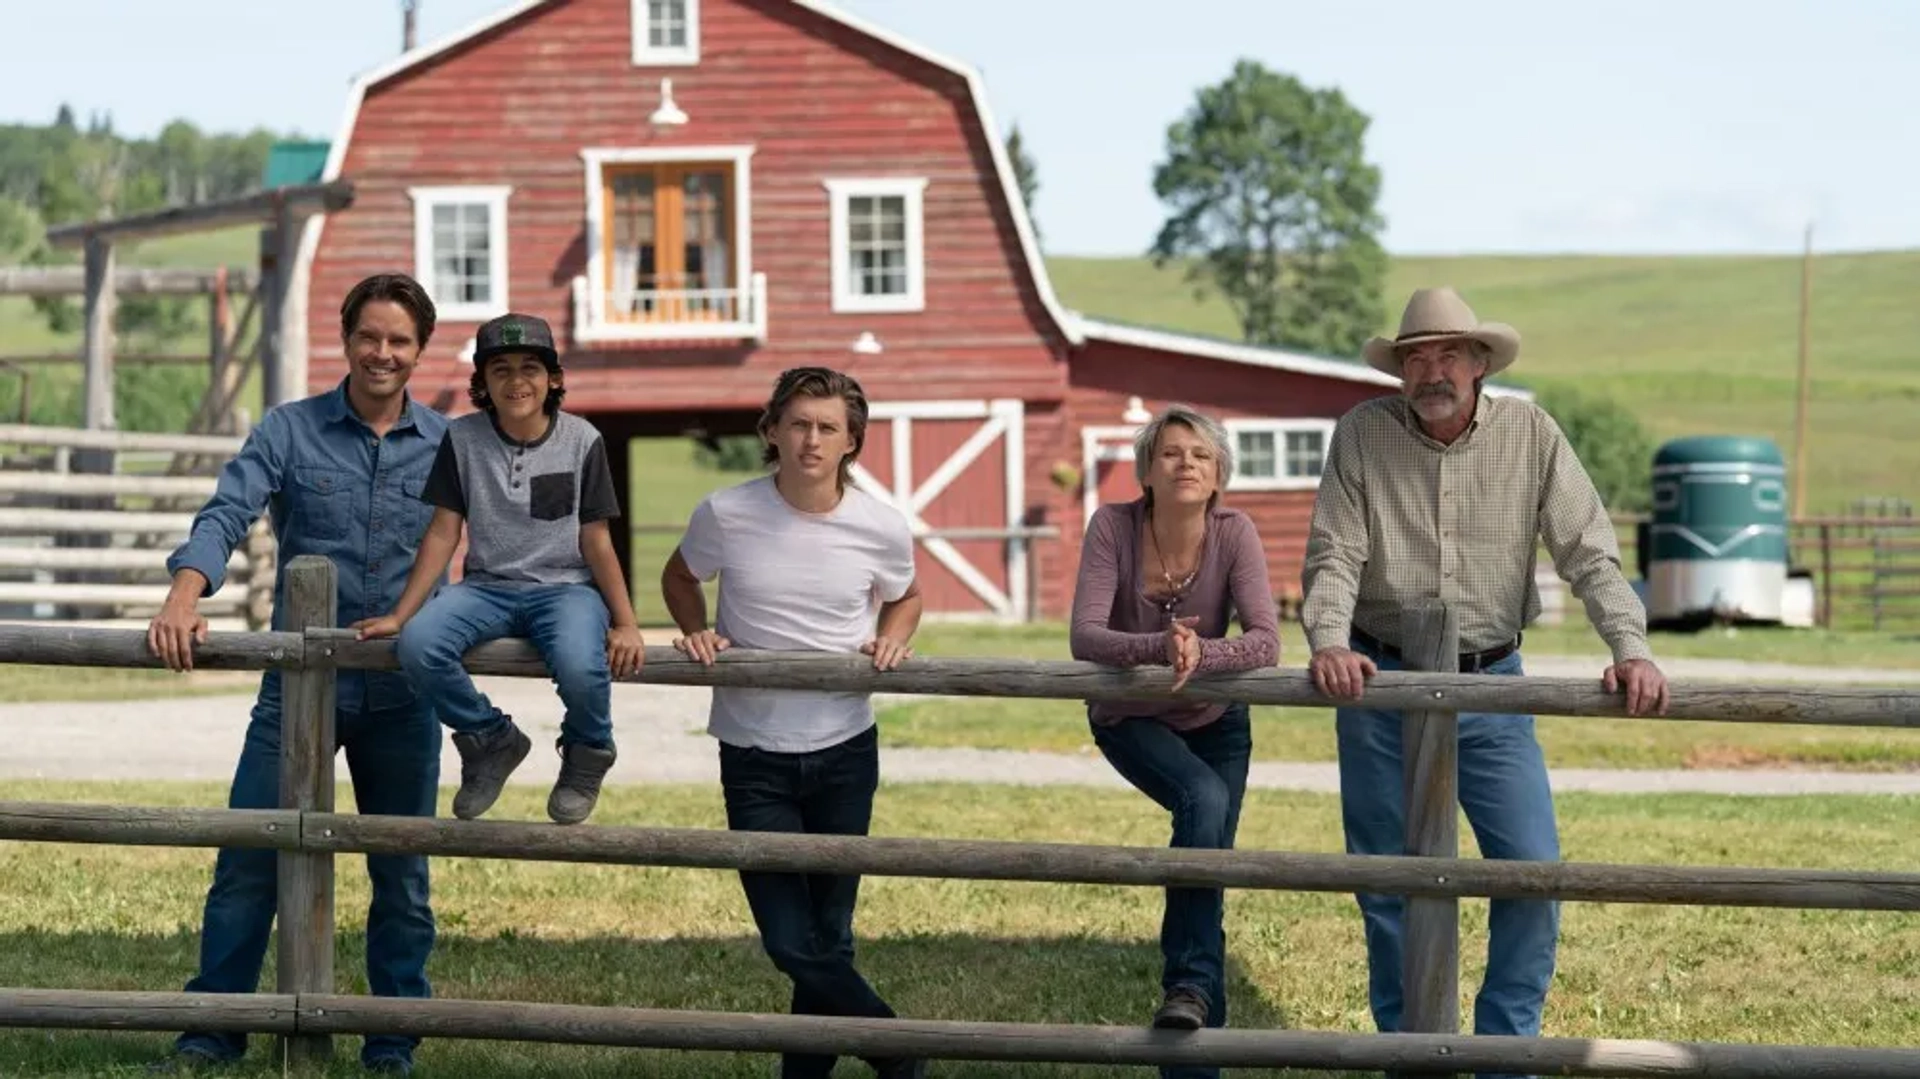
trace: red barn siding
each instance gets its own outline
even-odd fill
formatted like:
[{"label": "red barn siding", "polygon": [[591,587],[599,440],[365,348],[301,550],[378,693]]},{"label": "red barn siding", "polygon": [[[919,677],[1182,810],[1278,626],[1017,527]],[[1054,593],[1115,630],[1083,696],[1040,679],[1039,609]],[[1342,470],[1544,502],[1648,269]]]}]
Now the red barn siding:
[{"label": "red barn siding", "polygon": [[[994,441],[921,511],[921,516],[931,528],[1000,527],[1006,516],[1006,451],[1004,437]],[[952,452],[974,435],[984,421],[916,418],[910,421],[912,483],[917,489],[951,456]],[[927,611],[946,613],[982,613],[990,609],[956,574],[922,547],[916,547],[916,573]],[[1007,591],[1006,546],[1003,540],[949,540],[956,552],[1003,593]],[[893,490],[893,424],[889,419],[873,421],[859,461],[881,485]]]},{"label": "red barn siding", "polygon": [[[1044,431],[1030,429],[1030,444],[1034,455],[1080,468],[1082,428],[1120,426],[1130,397],[1138,396],[1151,413],[1177,400],[1217,418],[1336,418],[1358,403],[1393,390],[1389,387],[1090,340],[1070,360],[1068,396],[1057,420]],[[1297,595],[1314,491],[1229,491],[1225,501],[1250,515],[1261,535],[1276,596]],[[1031,490],[1046,493],[1045,514],[1062,534],[1048,554],[1041,590],[1043,611],[1063,615],[1070,605],[1083,534],[1082,486],[1065,491],[1050,483]],[[1100,490],[1126,498],[1138,497],[1139,487],[1124,464],[1118,477],[1109,476]],[[1082,483],[1099,481],[1099,477],[1082,477]]]},{"label": "red barn siding", "polygon": [[[513,308],[548,318],[563,337],[571,328],[571,281],[587,267],[582,147],[751,146],[751,269],[769,276],[769,341],[595,346],[568,354],[570,405],[594,412],[756,407],[780,369],[821,362],[854,371],[873,398],[1058,397],[1063,388],[1062,344],[1041,305],[964,79],[781,0],[704,0],[700,63],[694,67],[636,68],[632,63],[629,0],[571,0],[539,8],[368,90],[340,170],[357,187],[355,205],[327,220],[311,271],[311,385],[328,386],[343,374],[334,313],[340,296],[367,273],[414,267],[412,186],[508,184],[508,300]],[[915,313],[835,314],[831,310],[827,177],[924,177],[925,311]],[[455,359],[473,324],[444,324],[415,379],[423,398],[464,383],[466,369]],[[647,121],[666,75],[690,123],[658,133]],[[872,331],[886,347],[882,356],[855,356],[847,348],[862,331]]]}]

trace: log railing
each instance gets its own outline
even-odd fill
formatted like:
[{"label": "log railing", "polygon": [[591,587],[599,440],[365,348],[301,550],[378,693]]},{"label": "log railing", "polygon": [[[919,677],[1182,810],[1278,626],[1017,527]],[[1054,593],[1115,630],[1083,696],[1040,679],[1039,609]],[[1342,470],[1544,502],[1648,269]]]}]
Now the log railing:
[{"label": "log railing", "polygon": [[[0,840],[269,849],[280,851],[278,992],[244,995],[0,988],[0,1026],[93,1029],[216,1029],[279,1034],[293,1062],[325,1057],[331,1034],[382,1033],[682,1049],[920,1056],[946,1059],[1382,1070],[1426,1074],[1493,1072],[1594,1076],[1920,1076],[1920,1050],[1459,1035],[1457,901],[1461,896],[1841,910],[1920,911],[1920,873],[1494,861],[1456,858],[1454,722],[1460,711],[1622,717],[1622,700],[1587,679],[1512,678],[1420,671],[1382,672],[1368,685],[1368,704],[1407,712],[1408,855],[1395,857],[881,837],[858,837],[364,816],[332,812],[333,671],[396,668],[392,642],[360,642],[333,626],[334,566],[305,556],[289,565],[287,631],[215,635],[195,652],[202,668],[288,670],[280,810],[187,809],[0,802]],[[760,1015],[453,1000],[405,1000],[333,995],[333,856],[344,853],[395,853],[628,865],[1167,887],[1183,885],[1409,896],[1406,1032],[1391,1035],[1252,1030],[1159,1031],[1137,1028]],[[1173,695],[1167,669],[1116,670],[1082,663],[921,657],[881,675],[862,657],[728,651],[710,668],[653,647],[636,682],[1061,699],[1159,699]],[[1920,690],[1673,684],[1668,719],[1920,728]],[[0,662],[123,667],[156,667],[140,631],[0,625]],[[1256,704],[1325,705],[1302,670],[1268,670],[1193,679],[1181,696]],[[1457,651],[1451,613],[1436,604],[1407,612],[1405,653],[1442,667]],[[500,641],[472,650],[466,663],[475,673],[543,677],[548,673],[525,641]]]}]

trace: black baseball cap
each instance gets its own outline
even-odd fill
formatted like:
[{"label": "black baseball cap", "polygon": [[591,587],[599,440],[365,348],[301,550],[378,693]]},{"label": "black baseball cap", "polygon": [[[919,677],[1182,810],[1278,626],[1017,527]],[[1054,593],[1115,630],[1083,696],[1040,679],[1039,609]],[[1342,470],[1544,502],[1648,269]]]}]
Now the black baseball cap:
[{"label": "black baseball cap", "polygon": [[549,324],[539,317],[515,313],[509,313],[485,322],[477,331],[473,360],[476,369],[492,357],[504,353],[523,352],[538,355],[549,368],[559,369],[558,356]]}]

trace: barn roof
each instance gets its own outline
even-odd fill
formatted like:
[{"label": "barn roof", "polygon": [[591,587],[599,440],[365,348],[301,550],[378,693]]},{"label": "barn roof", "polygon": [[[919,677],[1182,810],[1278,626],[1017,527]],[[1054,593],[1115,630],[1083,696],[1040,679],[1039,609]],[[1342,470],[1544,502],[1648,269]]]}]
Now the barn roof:
[{"label": "barn roof", "polygon": [[[1003,202],[1013,222],[1029,276],[1039,300],[1061,335],[1074,346],[1092,339],[1301,374],[1396,387],[1399,380],[1359,363],[1169,330],[1134,326],[1085,316],[1062,305],[1055,294],[1015,174],[995,125],[981,75],[973,66],[928,49],[904,37],[817,0],[783,0],[789,4],[835,22],[870,39],[963,79],[991,154]],[[321,180],[338,180],[365,94],[376,86],[421,65],[515,19],[560,0],[519,0],[443,39],[416,48],[355,79],[337,135],[328,148]],[[309,228],[303,237],[301,267],[310,267],[324,217],[316,228]],[[1531,396],[1526,390],[1488,386],[1489,393]]]},{"label": "barn roof", "polygon": [[[784,0],[789,4],[833,21],[875,41],[964,79],[992,158],[1004,203],[1013,221],[1029,276],[1040,302],[1061,335],[1072,344],[1079,344],[1078,316],[1061,305],[1054,292],[1010,162],[994,122],[981,76],[974,67],[927,49],[903,37],[816,0]],[[421,46],[357,78],[351,87],[343,120],[327,158],[324,176],[328,179],[338,178],[365,94],[375,86],[420,65],[514,19],[559,0],[520,0],[446,38]],[[302,265],[309,265],[317,245],[318,229],[309,229],[303,238]]]},{"label": "barn roof", "polygon": [[[1076,315],[1083,338],[1146,349],[1178,353],[1197,357],[1312,376],[1398,388],[1402,380],[1362,363],[1276,347],[1256,345],[1209,336],[1165,330]],[[1521,388],[1488,383],[1484,389],[1491,395],[1530,398],[1534,395]]]}]

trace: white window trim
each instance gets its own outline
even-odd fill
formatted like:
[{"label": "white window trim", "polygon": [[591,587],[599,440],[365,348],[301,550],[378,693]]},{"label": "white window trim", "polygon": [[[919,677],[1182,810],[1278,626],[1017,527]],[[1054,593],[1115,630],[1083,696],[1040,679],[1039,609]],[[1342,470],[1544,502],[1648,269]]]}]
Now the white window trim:
[{"label": "white window trim", "polygon": [[485,321],[509,311],[507,201],[512,191],[511,186],[434,186],[408,188],[414,207],[415,278],[432,294],[436,277],[433,261],[433,210],[436,206],[483,204],[489,208],[489,277],[493,287],[493,299],[488,303],[443,302],[439,296],[433,296],[438,319],[445,321]]},{"label": "white window trim", "polygon": [[[923,208],[927,178],[861,178],[824,180],[830,204],[831,309],[837,313],[877,313],[916,312],[925,310],[925,252]],[[848,208],[851,197],[900,197],[904,200],[907,253],[907,289],[903,294],[882,296],[861,295],[853,293],[848,238]]]},{"label": "white window trim", "polygon": [[[584,164],[584,196],[587,213],[586,240],[588,250],[586,281],[591,327],[604,327],[607,321],[605,288],[606,270],[603,239],[606,225],[601,186],[606,165],[729,162],[733,165],[737,241],[735,279],[738,288],[747,289],[753,285],[752,260],[752,185],[751,160],[756,148],[751,145],[692,145],[664,147],[588,147],[579,151]],[[631,331],[610,334],[597,329],[575,329],[586,340],[624,340],[635,336]],[[755,319],[761,322],[757,332],[764,334],[764,309],[755,311]]]},{"label": "white window trim", "polygon": [[681,47],[654,47],[649,44],[648,8],[650,0],[630,0],[631,21],[632,59],[635,66],[692,66],[698,64],[700,57],[701,0],[684,0],[687,25],[687,42]]},{"label": "white window trim", "polygon": [[1273,433],[1275,443],[1276,467],[1284,472],[1286,457],[1286,434],[1318,432],[1322,437],[1324,473],[1324,454],[1330,446],[1335,423],[1331,420],[1311,419],[1227,419],[1225,424],[1234,452],[1236,474],[1229,480],[1228,491],[1314,490],[1320,485],[1321,476],[1297,477],[1284,474],[1272,477],[1251,477],[1240,473],[1241,459],[1238,440],[1241,433]]}]

